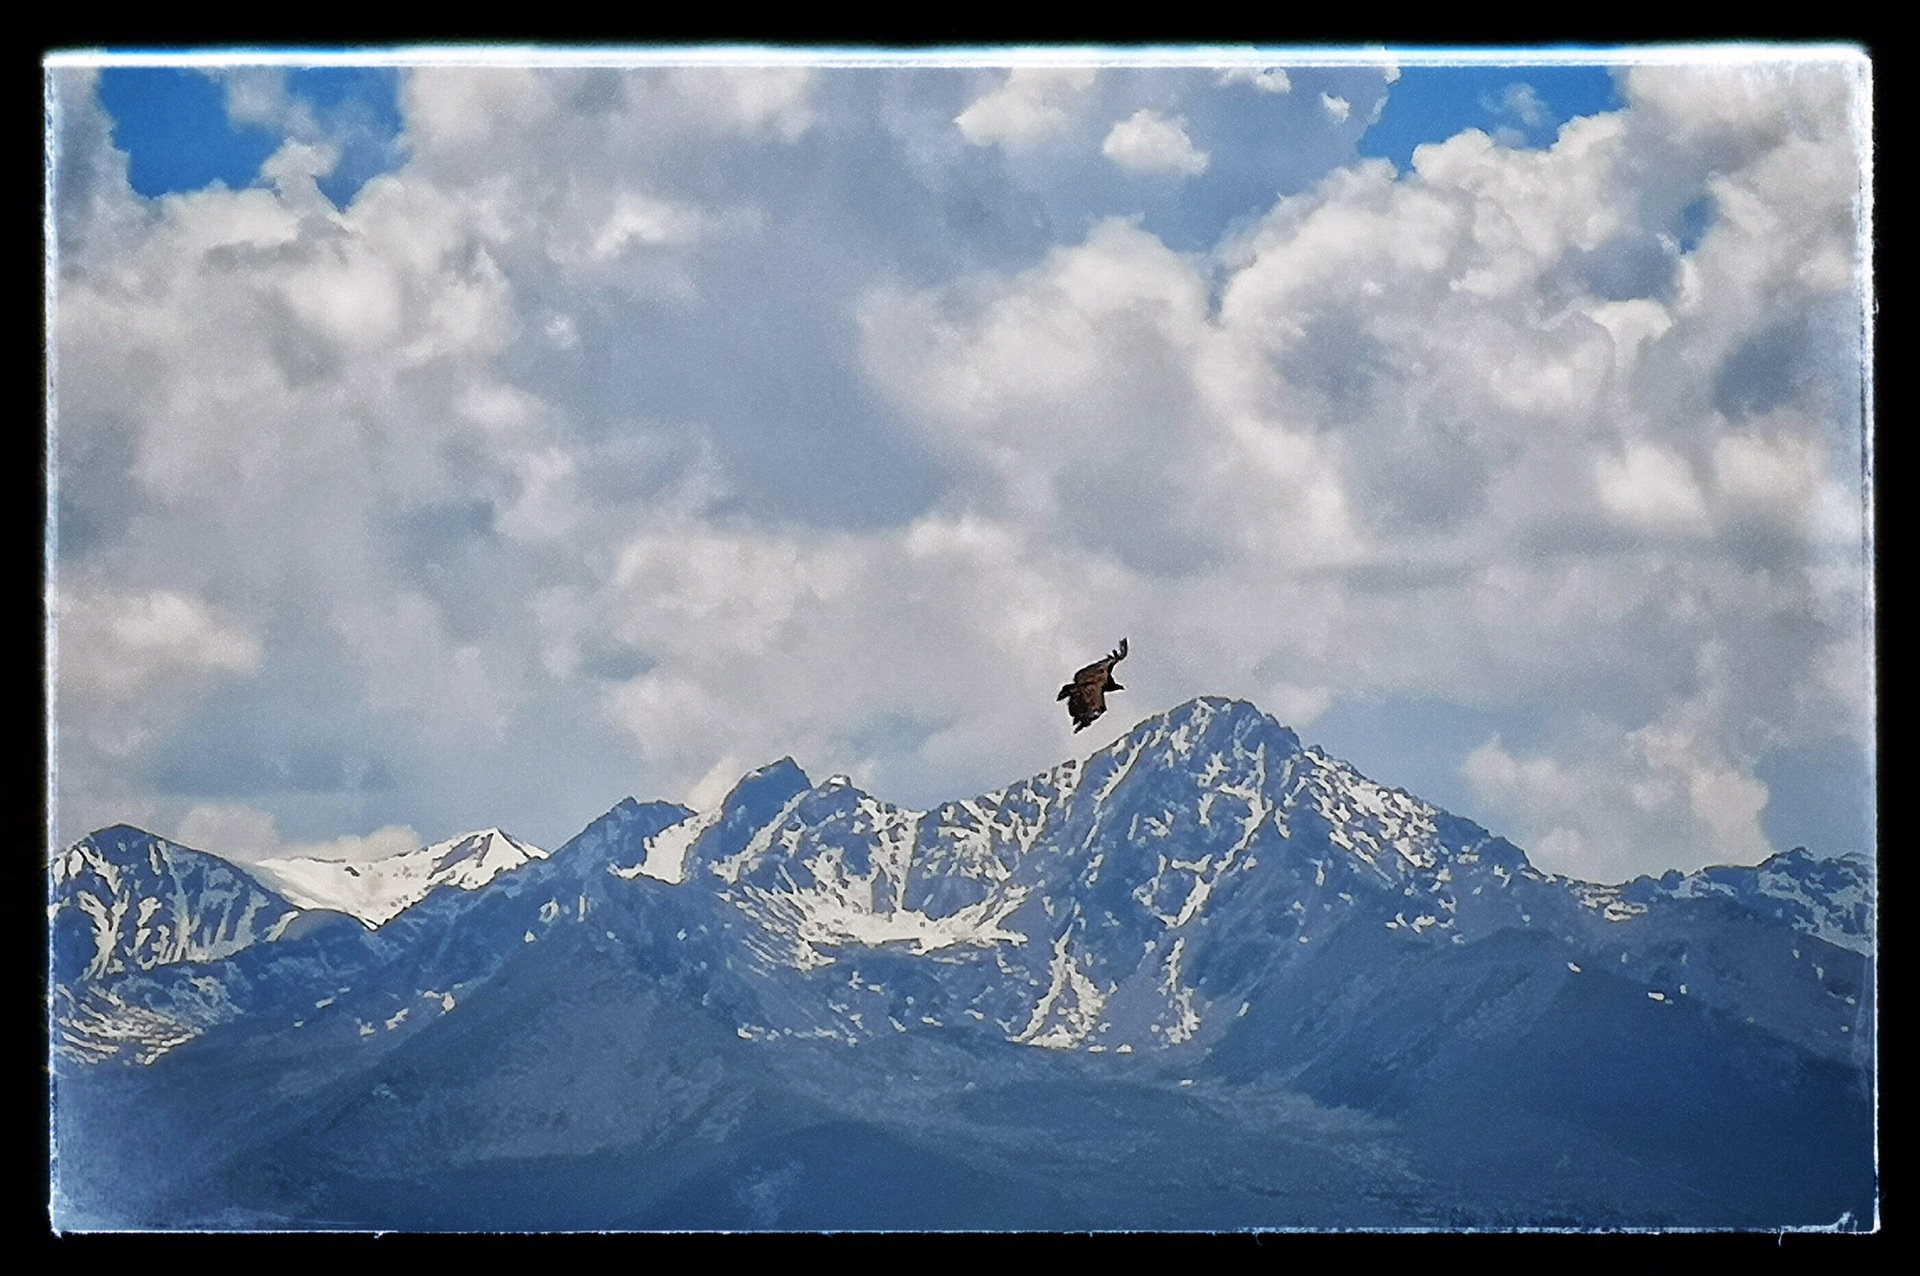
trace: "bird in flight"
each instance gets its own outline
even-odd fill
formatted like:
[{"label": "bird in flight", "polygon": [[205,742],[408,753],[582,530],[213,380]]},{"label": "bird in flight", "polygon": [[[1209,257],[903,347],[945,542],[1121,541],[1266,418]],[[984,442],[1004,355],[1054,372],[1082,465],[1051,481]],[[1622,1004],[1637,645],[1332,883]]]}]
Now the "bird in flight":
[{"label": "bird in flight", "polygon": [[1075,732],[1089,726],[1106,711],[1105,693],[1125,690],[1112,676],[1112,668],[1128,654],[1127,640],[1123,638],[1116,649],[1103,659],[1087,666],[1076,673],[1072,681],[1062,687],[1056,699],[1067,701]]}]

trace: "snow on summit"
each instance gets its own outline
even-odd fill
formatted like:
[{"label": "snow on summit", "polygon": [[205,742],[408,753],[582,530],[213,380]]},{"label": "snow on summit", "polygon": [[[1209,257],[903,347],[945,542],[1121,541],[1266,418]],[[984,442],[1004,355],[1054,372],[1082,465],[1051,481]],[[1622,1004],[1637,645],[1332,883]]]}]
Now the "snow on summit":
[{"label": "snow on summit", "polygon": [[373,861],[362,863],[302,856],[269,858],[250,865],[248,870],[301,908],[323,908],[348,913],[370,927],[381,926],[443,885],[471,891],[534,860],[547,858],[548,852],[493,827]]}]

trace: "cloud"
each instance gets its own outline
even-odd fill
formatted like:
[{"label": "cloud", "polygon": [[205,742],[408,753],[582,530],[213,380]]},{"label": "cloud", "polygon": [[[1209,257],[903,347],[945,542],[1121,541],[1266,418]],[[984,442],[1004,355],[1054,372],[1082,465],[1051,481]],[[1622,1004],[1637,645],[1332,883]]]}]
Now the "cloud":
[{"label": "cloud", "polygon": [[1515,756],[1495,737],[1467,757],[1463,770],[1476,791],[1507,823],[1511,837],[1530,849],[1530,856],[1541,868],[1594,880],[1621,881],[1648,870],[1645,848],[1650,840],[1667,850],[1663,862],[1687,872],[1713,864],[1754,864],[1774,852],[1761,830],[1759,817],[1769,798],[1767,786],[1687,733],[1655,725],[1622,735],[1594,740],[1591,748],[1568,756]]},{"label": "cloud", "polygon": [[230,68],[218,73],[224,87],[228,116],[235,123],[267,126],[283,132],[293,132],[303,124],[312,129],[311,112],[296,120],[296,115],[304,108],[288,94],[286,69],[281,67],[264,66]]},{"label": "cloud", "polygon": [[262,645],[247,629],[193,597],[173,590],[158,589],[128,593],[102,587],[73,583],[60,591],[59,632],[62,690],[85,701],[116,710],[154,693],[164,683],[196,682],[218,675],[247,675],[259,669]]},{"label": "cloud", "polygon": [[[137,200],[82,78],[61,78],[59,361],[62,819],[182,819],[242,800],[234,841],[266,815],[306,845],[384,825],[447,834],[494,822],[555,845],[620,797],[703,797],[782,753],[909,803],[981,792],[1104,740],[1066,735],[1052,695],[1064,675],[1129,636],[1137,671],[1103,730],[1200,693],[1243,695],[1303,726],[1366,697],[1447,703],[1477,724],[1455,753],[1487,822],[1566,871],[1620,873],[1755,854],[1760,760],[1807,739],[1870,739],[1854,295],[1859,154],[1831,73],[1749,77],[1635,70],[1623,110],[1573,121],[1547,149],[1512,151],[1473,131],[1416,151],[1412,173],[1351,158],[1361,119],[1329,125],[1325,99],[1365,103],[1359,71],[1297,70],[1281,94],[1206,69],[942,70],[807,75],[438,67],[402,77],[405,159],[339,209],[316,193],[325,142],[294,139],[271,161],[273,187]],[[1682,253],[1682,211],[1711,196],[1714,227]],[[1183,173],[1181,182],[1140,182],[1120,158]]]},{"label": "cloud", "polygon": [[320,841],[284,841],[271,814],[240,803],[203,803],[194,806],[178,821],[173,837],[181,845],[219,855],[236,863],[251,864],[262,860],[300,857],[364,864],[418,849],[427,843],[409,826],[388,825],[365,835],[348,835]]},{"label": "cloud", "polygon": [[234,65],[209,71],[224,85],[227,116],[232,125],[262,129],[313,156],[309,173],[331,207],[345,207],[370,178],[395,169],[404,156],[397,134],[401,124],[394,110],[395,74],[385,68],[323,67],[297,68]]},{"label": "cloud", "polygon": [[1344,122],[1350,114],[1351,104],[1346,98],[1336,96],[1322,92],[1320,96],[1320,102],[1327,115],[1336,121]]},{"label": "cloud", "polygon": [[280,854],[281,839],[272,814],[239,804],[202,804],[194,807],[179,821],[174,834],[175,840],[190,848],[205,851],[241,862],[250,862]]},{"label": "cloud", "polygon": [[[903,400],[977,446],[972,462],[1000,472],[1007,503],[1132,571],[1129,588],[1154,590],[1155,560],[1126,552],[1127,537],[1072,537],[1087,511],[1046,476],[1084,472],[1091,462],[1073,449],[1082,412],[1102,423],[1105,451],[1123,450],[1133,430],[1157,434],[1155,486],[1176,499],[1150,519],[1163,533],[1192,517],[1210,549],[1198,559],[1202,609],[1227,655],[1208,666],[1216,683],[1261,655],[1229,619],[1258,571],[1289,573],[1289,608],[1247,607],[1296,683],[1412,694],[1446,684],[1450,695],[1509,714],[1569,693],[1606,708],[1598,742],[1539,744],[1540,753],[1478,754],[1481,798],[1545,845],[1557,867],[1624,873],[1631,864],[1763,855],[1756,815],[1768,796],[1751,769],[1773,730],[1769,681],[1823,696],[1821,633],[1860,632],[1859,585],[1819,584],[1787,567],[1756,591],[1746,519],[1789,508],[1787,493],[1845,490],[1806,417],[1780,427],[1798,443],[1728,433],[1725,419],[1669,378],[1682,350],[1725,348],[1719,300],[1752,295],[1719,253],[1715,302],[1597,294],[1564,299],[1543,323],[1541,295],[1565,263],[1624,233],[1623,211],[1672,198],[1641,165],[1667,122],[1605,115],[1575,122],[1552,150],[1517,155],[1473,133],[1421,151],[1414,179],[1359,168],[1284,202],[1232,249],[1214,326],[1178,305],[1183,264],[1167,262],[1162,286],[1141,288],[1151,254],[1104,227],[1080,248],[1109,286],[1083,293],[1069,253],[981,301],[889,301],[870,328],[875,369]],[[1312,596],[1298,588],[1308,564],[1386,564],[1428,557],[1449,541],[1469,556],[1464,572],[1407,573],[1407,587]],[[1630,535],[1581,563],[1539,554],[1540,528],[1572,528],[1607,520]],[[1730,650],[1751,665],[1673,726],[1674,695]],[[1647,546],[1676,535],[1717,548],[1649,579],[1635,563]],[[1635,774],[1658,816],[1619,818],[1614,806],[1633,795],[1613,775]],[[1154,294],[1168,299],[1161,322],[1131,329],[1114,318]],[[1647,419],[1646,392],[1689,400],[1685,422]],[[1323,707],[1267,682],[1250,694],[1308,715]],[[1773,199],[1798,200],[1805,178],[1778,171],[1767,178]],[[1131,379],[1156,368],[1178,369],[1167,390],[1142,393]],[[1835,240],[1846,244],[1845,199],[1837,184],[1814,198],[1842,215]],[[1861,536],[1857,507],[1834,524],[1839,544]],[[1662,622],[1676,587],[1700,601]],[[1809,544],[1812,523],[1801,517],[1782,543]],[[1275,515],[1315,512],[1283,532]],[[1044,419],[1045,435],[1022,436],[1022,422]],[[1748,268],[1772,272],[1770,248]],[[1785,634],[1805,616],[1808,641]],[[1141,344],[1108,346],[1128,330]]]},{"label": "cloud", "polygon": [[189,592],[173,589],[126,589],[75,570],[62,581],[58,596],[53,647],[55,736],[53,757],[62,783],[56,826],[77,834],[108,823],[155,818],[161,814],[143,764],[148,754],[189,716],[197,698],[216,688],[257,678],[263,666],[263,639],[249,623]]},{"label": "cloud", "polygon": [[1631,525],[1682,530],[1705,530],[1708,518],[1705,500],[1684,459],[1649,443],[1634,443],[1621,458],[1598,457],[1596,480],[1602,502],[1610,514]]},{"label": "cloud", "polygon": [[1550,112],[1548,107],[1530,84],[1519,82],[1506,87],[1495,109],[1517,119],[1529,128],[1537,128],[1549,118]]},{"label": "cloud", "polygon": [[630,245],[678,245],[694,242],[701,233],[702,216],[691,209],[633,193],[623,193],[617,198],[615,206],[607,220],[594,235],[589,252],[594,259],[603,261],[616,256]]},{"label": "cloud", "polygon": [[1218,81],[1221,85],[1245,83],[1265,93],[1284,94],[1291,91],[1292,85],[1287,72],[1282,68],[1232,67],[1221,72]]},{"label": "cloud", "polygon": [[1064,133],[1083,99],[1098,75],[1092,67],[1067,68],[1013,68],[1004,83],[974,101],[954,119],[964,136],[975,145],[1031,146]]},{"label": "cloud", "polygon": [[1163,117],[1148,109],[1143,109],[1113,126],[1102,145],[1102,153],[1129,172],[1175,172],[1192,175],[1204,172],[1208,163],[1208,156],[1194,148],[1181,120]]},{"label": "cloud", "polygon": [[710,115],[726,127],[746,135],[769,131],[790,144],[800,138],[816,120],[811,101],[820,74],[815,69],[802,66],[764,67],[732,67],[677,68],[669,74],[677,91],[698,112]]},{"label": "cloud", "polygon": [[458,151],[510,130],[502,127],[514,120],[535,121],[549,116],[562,106],[562,80],[530,68],[492,67],[418,69],[410,73],[404,83],[403,110],[409,132],[422,149]]}]

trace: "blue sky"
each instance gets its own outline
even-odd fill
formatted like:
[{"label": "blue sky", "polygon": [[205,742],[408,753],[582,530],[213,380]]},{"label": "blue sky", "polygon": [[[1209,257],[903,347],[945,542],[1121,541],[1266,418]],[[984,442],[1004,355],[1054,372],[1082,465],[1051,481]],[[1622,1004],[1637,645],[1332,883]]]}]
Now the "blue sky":
[{"label": "blue sky", "polygon": [[1360,154],[1391,159],[1402,171],[1410,166],[1413,149],[1422,144],[1442,141],[1470,128],[1501,136],[1506,145],[1538,149],[1552,145],[1562,124],[1573,118],[1616,110],[1622,106],[1612,68],[1601,66],[1416,66],[1405,68],[1392,86],[1383,112],[1361,140]]},{"label": "blue sky", "polygon": [[[742,772],[783,754],[912,806],[993,788],[1109,740],[1141,716],[1204,693],[1247,697],[1341,757],[1514,838],[1547,868],[1605,879],[1863,842],[1873,705],[1865,632],[1855,190],[1862,157],[1846,113],[1864,63],[1776,48],[1756,62],[1449,66],[1361,51],[847,66],[823,56],[723,65],[133,65],[56,61],[60,837],[124,819],[226,854],[374,854],[491,823],[553,846],[625,795],[709,802]],[[1125,633],[1133,642],[1129,691],[1095,730],[1072,738],[1046,691]]]},{"label": "blue sky", "polygon": [[308,141],[319,135],[340,148],[339,159],[317,184],[336,207],[346,207],[369,178],[397,167],[402,126],[396,95],[397,75],[392,68],[336,66],[288,67],[271,77],[279,82],[255,109],[229,107],[233,90],[217,75],[198,68],[171,66],[124,66],[103,69],[98,85],[99,102],[113,122],[113,144],[128,155],[128,182],[135,193],[148,199],[203,189],[217,181],[233,189],[261,182],[261,164],[290,139]]}]

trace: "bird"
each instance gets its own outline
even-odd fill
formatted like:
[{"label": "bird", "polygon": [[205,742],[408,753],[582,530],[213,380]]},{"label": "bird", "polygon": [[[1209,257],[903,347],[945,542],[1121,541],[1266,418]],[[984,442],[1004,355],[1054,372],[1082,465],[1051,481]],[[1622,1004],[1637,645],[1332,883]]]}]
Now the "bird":
[{"label": "bird", "polygon": [[1106,711],[1105,693],[1125,690],[1112,676],[1112,668],[1128,654],[1128,642],[1124,637],[1108,656],[1079,670],[1071,682],[1063,685],[1056,699],[1068,701],[1068,710],[1075,725],[1075,733],[1090,725]]}]

